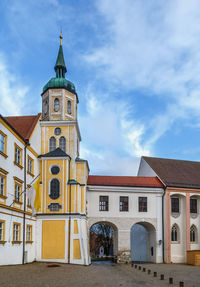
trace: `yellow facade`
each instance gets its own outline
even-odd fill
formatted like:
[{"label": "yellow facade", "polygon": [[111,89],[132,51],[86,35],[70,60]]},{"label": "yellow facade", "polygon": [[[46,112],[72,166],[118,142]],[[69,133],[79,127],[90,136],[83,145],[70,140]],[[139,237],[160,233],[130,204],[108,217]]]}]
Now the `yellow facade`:
[{"label": "yellow facade", "polygon": [[[71,263],[83,264],[89,260],[85,258],[81,258],[81,254],[88,254],[88,250],[82,251],[84,241],[87,235],[82,233],[80,226],[86,224],[86,199],[85,192],[88,174],[88,166],[86,161],[79,159],[79,144],[81,140],[77,119],[77,111],[78,97],[75,90],[67,87],[73,84],[65,79],[64,75],[66,71],[65,64],[58,56],[56,68],[56,87],[44,89],[42,96],[41,144],[40,167],[41,191],[41,211],[40,215],[42,223],[42,260],[64,259]],[[59,81],[68,83],[65,89],[57,87]],[[64,137],[64,144],[61,143]]]},{"label": "yellow facade", "polygon": [[65,221],[63,220],[44,220],[42,226],[42,259],[65,259]]}]

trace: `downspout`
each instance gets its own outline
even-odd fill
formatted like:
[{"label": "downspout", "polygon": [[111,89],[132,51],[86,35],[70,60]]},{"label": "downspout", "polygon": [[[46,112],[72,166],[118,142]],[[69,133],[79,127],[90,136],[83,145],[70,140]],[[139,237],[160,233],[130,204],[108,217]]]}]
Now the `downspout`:
[{"label": "downspout", "polygon": [[70,170],[71,158],[70,156],[69,161],[68,177],[69,189],[69,218],[68,233],[68,263],[70,263],[70,255],[71,239],[71,191],[70,176]]},{"label": "downspout", "polygon": [[165,263],[165,258],[164,260],[165,256],[165,252],[164,249],[165,245],[164,234],[164,198],[166,191],[167,185],[166,187],[165,185],[164,190],[162,197],[162,251],[163,263]]},{"label": "downspout", "polygon": [[23,222],[23,246],[22,263],[24,266],[25,262],[25,221],[26,205],[26,169],[27,171],[26,162],[27,155],[26,157],[27,151],[27,146],[29,146],[30,145],[28,140],[26,138],[25,142],[24,153],[24,205]]}]

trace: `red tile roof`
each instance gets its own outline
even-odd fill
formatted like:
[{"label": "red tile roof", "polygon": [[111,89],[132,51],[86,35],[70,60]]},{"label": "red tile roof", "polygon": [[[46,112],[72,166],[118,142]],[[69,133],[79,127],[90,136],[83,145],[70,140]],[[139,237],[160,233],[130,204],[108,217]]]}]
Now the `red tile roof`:
[{"label": "red tile roof", "polygon": [[87,183],[88,185],[109,186],[117,186],[136,187],[150,187],[161,188],[164,186],[163,185],[159,180],[157,177],[151,177],[123,176],[102,176],[90,175],[89,174]]},{"label": "red tile roof", "polygon": [[4,117],[5,120],[20,134],[22,138],[27,139],[29,139],[35,127],[37,122],[40,117],[41,113],[37,114],[39,115],[27,116],[18,116]]}]

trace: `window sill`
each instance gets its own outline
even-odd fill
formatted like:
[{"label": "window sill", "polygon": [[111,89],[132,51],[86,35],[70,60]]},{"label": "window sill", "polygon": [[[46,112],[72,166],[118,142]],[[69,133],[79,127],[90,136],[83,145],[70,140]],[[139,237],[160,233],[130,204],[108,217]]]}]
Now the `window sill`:
[{"label": "window sill", "polygon": [[149,211],[139,211],[138,212],[142,213],[140,212],[144,213],[145,212],[145,213]]},{"label": "window sill", "polygon": [[171,241],[171,244],[180,244],[180,241]]},{"label": "window sill", "polygon": [[17,204],[21,205],[24,204],[20,201],[13,200],[13,202]]},{"label": "window sill", "polygon": [[14,161],[14,165],[18,166],[20,169],[23,169],[23,166],[18,163]]},{"label": "window sill", "polygon": [[7,241],[0,241],[0,244],[4,245]]},{"label": "window sill", "polygon": [[198,213],[190,213],[190,217],[194,219],[198,217]]},{"label": "window sill", "polygon": [[7,199],[7,196],[3,195],[0,195],[0,198],[5,199]]},{"label": "window sill", "polygon": [[8,157],[4,152],[0,151],[0,153],[3,157],[7,158]]},{"label": "window sill", "polygon": [[171,212],[171,216],[175,218],[178,218],[180,216],[180,212]]},{"label": "window sill", "polygon": [[34,177],[34,174],[30,173],[32,172],[27,171],[27,174],[33,177]]},{"label": "window sill", "polygon": [[23,242],[21,241],[12,241],[12,244],[21,244]]},{"label": "window sill", "polygon": [[34,242],[32,241],[26,241],[26,244],[32,244]]}]

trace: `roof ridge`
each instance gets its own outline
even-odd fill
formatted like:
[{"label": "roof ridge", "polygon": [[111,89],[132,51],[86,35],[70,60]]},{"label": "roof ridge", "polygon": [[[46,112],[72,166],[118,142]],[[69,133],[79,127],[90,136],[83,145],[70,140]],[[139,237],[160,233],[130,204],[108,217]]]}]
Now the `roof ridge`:
[{"label": "roof ridge", "polygon": [[158,160],[156,159],[161,160],[167,160],[174,161],[189,162],[196,163],[200,163],[200,161],[194,161],[190,160],[178,159],[165,158],[155,157],[142,156],[142,158],[147,159],[153,159]]}]

